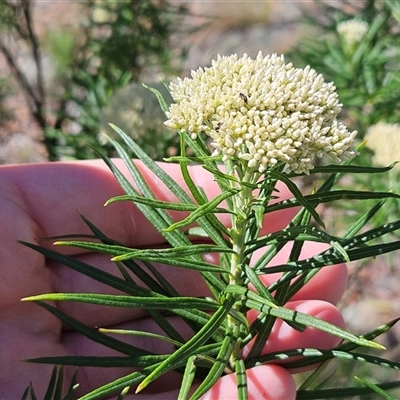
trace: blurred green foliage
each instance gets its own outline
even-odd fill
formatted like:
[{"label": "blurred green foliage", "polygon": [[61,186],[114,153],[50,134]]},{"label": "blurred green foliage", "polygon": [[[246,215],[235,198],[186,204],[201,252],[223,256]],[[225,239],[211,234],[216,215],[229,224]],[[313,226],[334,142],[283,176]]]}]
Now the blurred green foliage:
[{"label": "blurred green foliage", "polygon": [[[387,124],[396,124],[400,122],[400,0],[371,0],[357,1],[343,0],[339,2],[318,1],[316,11],[303,16],[303,34],[287,58],[299,66],[309,65],[324,75],[325,79],[334,83],[343,106],[342,117],[350,128],[358,130],[358,137],[361,142],[371,128],[383,127]],[[367,177],[356,177],[342,184],[345,186],[357,187],[361,190],[382,191],[390,189],[396,193],[400,192],[400,174],[398,169],[390,171],[390,179],[383,179],[378,175]],[[391,138],[390,142],[382,140],[379,148],[368,148],[368,142],[360,147],[360,154],[353,162],[357,164],[370,165],[374,162],[374,154],[380,154],[380,160],[390,146],[396,146],[398,153],[397,159],[387,159],[387,165],[400,160],[400,130],[391,129],[398,138]],[[389,199],[371,222],[378,224],[384,221],[388,222],[398,215],[400,206],[397,200]],[[343,218],[350,220],[369,204],[342,201],[340,206],[344,216],[331,220],[332,224],[340,224]],[[382,138],[388,136],[382,129],[380,134]],[[390,154],[397,153],[391,148]]]},{"label": "blurred green foliage", "polygon": [[[400,118],[400,25],[399,15],[400,5],[399,0],[367,0],[357,2],[345,0],[338,2],[317,2],[318,6],[316,12],[305,16],[304,35],[288,56],[296,65],[303,66],[308,64],[319,72],[323,74],[326,79],[334,82],[348,119],[347,123],[359,131],[359,138],[363,137],[368,127],[380,121],[391,122],[398,122]],[[340,31],[340,27],[344,22],[353,20],[357,23],[366,24],[367,28],[366,32],[352,32],[360,39],[349,43],[349,36]]]},{"label": "blurred green foliage", "polygon": [[[171,37],[184,29],[180,22],[187,12],[183,6],[178,6],[167,0],[154,1],[148,0],[129,0],[117,2],[109,0],[87,0],[80,3],[82,11],[79,26],[48,28],[46,35],[38,35],[34,28],[35,24],[33,9],[36,5],[30,0],[5,0],[0,5],[0,50],[7,59],[10,72],[25,96],[31,113],[43,132],[43,140],[50,160],[57,160],[62,158],[83,159],[96,157],[96,153],[89,147],[97,145],[102,112],[116,91],[132,82],[176,73],[176,61],[181,55],[172,52]],[[34,60],[35,76],[29,79],[19,63],[17,52],[25,48],[26,56]],[[51,80],[43,64],[44,54],[50,56],[54,70]],[[109,156],[113,155],[111,146],[104,144],[101,149]],[[157,158],[164,156],[156,153]]]},{"label": "blurred green foliage", "polygon": [[[124,131],[129,132],[135,141],[140,142],[142,148],[151,158],[160,160],[161,158],[177,155],[179,147],[180,139],[179,135],[174,131],[164,125],[166,117],[159,104],[159,102],[155,94],[142,84],[138,82],[134,82],[116,91],[108,104],[103,110],[100,120],[100,131],[99,140],[102,145],[107,143],[105,135],[111,137],[115,140],[119,140],[119,135],[108,125],[112,123]],[[164,84],[159,82],[149,83],[149,87],[160,92],[168,104],[172,103],[172,98],[168,90]]]},{"label": "blurred green foliage", "polygon": [[13,116],[12,112],[5,106],[5,101],[10,91],[10,86],[9,82],[5,79],[0,79],[0,124],[3,124],[10,120]]}]

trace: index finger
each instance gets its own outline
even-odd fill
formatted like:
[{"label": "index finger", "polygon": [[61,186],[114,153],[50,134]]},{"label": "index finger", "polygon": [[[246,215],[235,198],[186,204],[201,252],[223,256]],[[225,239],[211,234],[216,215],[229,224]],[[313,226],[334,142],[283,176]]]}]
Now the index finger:
[{"label": "index finger", "polygon": [[[108,236],[125,244],[139,247],[165,243],[164,239],[131,202],[115,202],[104,208],[104,203],[112,197],[123,194],[122,190],[109,169],[100,159],[70,163],[58,163],[14,166],[1,172],[9,182],[8,187],[13,187],[23,200],[21,206],[36,223],[33,238],[59,236],[72,233],[91,233],[79,215],[81,214],[91,221]],[[137,166],[158,199],[166,201],[176,201],[176,197],[166,188],[162,181],[140,162],[136,161]],[[211,174],[199,166],[193,166],[191,172],[194,182],[205,190],[209,198],[215,197],[220,191]],[[267,228],[269,232],[285,227],[295,211],[273,213],[269,214]],[[180,184],[187,191],[178,165],[162,163],[162,168]],[[292,196],[284,185],[280,185],[280,198],[287,198]],[[114,160],[119,169],[127,175],[127,169],[121,160]],[[229,226],[229,215],[219,215],[223,222]],[[182,218],[182,213],[175,214],[173,218]]]}]

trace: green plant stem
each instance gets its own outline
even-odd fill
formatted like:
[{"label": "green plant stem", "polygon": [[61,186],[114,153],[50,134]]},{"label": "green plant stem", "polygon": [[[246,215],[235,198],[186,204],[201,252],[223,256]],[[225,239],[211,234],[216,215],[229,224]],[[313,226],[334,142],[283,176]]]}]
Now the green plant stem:
[{"label": "green plant stem", "polygon": [[[243,286],[244,280],[243,266],[246,262],[245,247],[245,243],[247,231],[247,226],[252,203],[252,189],[247,185],[240,184],[242,183],[251,183],[254,179],[254,172],[250,172],[246,170],[244,174],[238,170],[240,190],[237,194],[233,196],[233,212],[231,220],[232,224],[231,231],[231,239],[233,252],[230,258],[230,271],[229,284]],[[230,358],[231,367],[234,369],[235,361],[239,359],[241,351],[240,340],[237,340]],[[228,315],[228,325],[232,331],[240,331],[240,321]],[[236,302],[233,308],[240,313],[240,302]],[[228,168],[228,173],[233,175],[233,171]],[[231,183],[232,186],[237,185],[233,180]]]}]

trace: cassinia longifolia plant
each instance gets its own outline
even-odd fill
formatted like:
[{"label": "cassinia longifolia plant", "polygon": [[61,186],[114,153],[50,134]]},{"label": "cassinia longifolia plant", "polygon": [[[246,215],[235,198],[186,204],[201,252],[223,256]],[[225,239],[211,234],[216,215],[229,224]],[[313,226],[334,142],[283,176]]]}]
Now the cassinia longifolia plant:
[{"label": "cassinia longifolia plant", "polygon": [[[341,263],[372,257],[399,249],[400,242],[376,244],[375,240],[400,228],[400,221],[374,227],[367,225],[386,197],[400,198],[396,193],[347,190],[335,190],[335,184],[344,174],[374,174],[387,172],[391,167],[351,166],[351,158],[356,156],[356,134],[336,119],[341,108],[333,83],[326,83],[321,75],[309,67],[301,69],[285,62],[284,56],[259,54],[256,58],[232,56],[216,58],[210,67],[197,69],[192,75],[169,85],[174,102],[169,108],[160,94],[154,90],[167,117],[166,125],[180,134],[181,154],[165,161],[179,163],[185,187],[181,187],[159,164],[150,159],[130,137],[114,126],[132,153],[111,139],[132,177],[125,176],[109,158],[103,157],[127,195],[111,198],[107,204],[117,201],[132,201],[166,239],[166,248],[142,249],[130,248],[114,241],[85,219],[98,241],[76,240],[58,240],[55,244],[72,246],[109,254],[122,274],[120,278],[112,277],[94,266],[83,266],[72,258],[33,244],[27,245],[93,278],[125,291],[125,295],[113,295],[82,293],[57,293],[26,297],[55,313],[54,307],[45,301],[78,301],[118,307],[139,307],[147,310],[164,332],[164,336],[143,332],[130,332],[136,335],[150,335],[156,340],[166,340],[174,343],[174,350],[168,354],[151,354],[141,349],[134,356],[130,350],[125,353],[124,365],[132,366],[132,372],[81,397],[86,400],[128,391],[129,387],[139,392],[168,371],[175,370],[183,374],[178,399],[199,399],[213,387],[223,374],[237,374],[237,399],[251,398],[247,390],[246,370],[254,366],[286,360],[286,367],[297,368],[329,362],[334,359],[349,359],[395,369],[400,365],[379,357],[353,352],[360,347],[383,349],[373,339],[390,328],[394,321],[361,336],[357,336],[340,327],[308,314],[293,310],[286,306],[289,300],[324,268]],[[267,353],[263,351],[275,324],[282,319],[292,328],[301,331],[311,327],[337,337],[339,344],[333,349],[301,348]],[[376,205],[364,213],[340,236],[327,232],[316,206],[342,200],[376,199]],[[210,297],[181,297],[155,267],[158,262],[172,267],[194,269],[210,288]],[[380,386],[362,380],[364,387],[325,389],[311,387],[312,375],[298,387],[297,398],[331,398],[378,391],[397,384],[389,383]],[[174,203],[159,200],[150,188],[132,156],[154,173],[178,200]],[[209,199],[204,189],[194,183],[189,166],[193,164],[201,165],[219,186],[220,193]],[[294,217],[285,228],[265,234],[270,214],[280,210],[292,210]],[[184,341],[165,321],[168,314],[176,315],[191,327],[192,335]],[[324,251],[303,260],[300,254],[305,241],[325,243]],[[300,177],[308,175],[321,176],[310,194],[303,194],[299,187]],[[286,262],[272,267],[270,261],[288,244],[292,246]],[[75,359],[68,357],[52,357],[30,361],[78,365]],[[91,361],[93,366],[121,366],[121,360],[99,357]],[[57,315],[84,334],[87,328],[58,310]],[[103,342],[108,330],[91,331],[91,338]],[[289,199],[279,199],[279,192],[284,183],[293,196]],[[202,256],[207,253],[219,253],[219,264],[215,265]],[[178,221],[172,219],[170,211],[183,211],[186,216]],[[315,157],[336,162],[315,167]],[[217,217],[223,214],[230,216],[228,227]],[[196,377],[202,380],[194,392],[190,390]],[[251,310],[258,314],[252,322],[247,318]],[[266,284],[264,278],[270,274],[277,278]]]}]

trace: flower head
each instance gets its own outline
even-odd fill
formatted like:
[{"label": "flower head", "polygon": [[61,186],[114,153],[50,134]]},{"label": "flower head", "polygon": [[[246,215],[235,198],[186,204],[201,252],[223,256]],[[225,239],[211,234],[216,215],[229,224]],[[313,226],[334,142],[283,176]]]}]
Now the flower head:
[{"label": "flower head", "polygon": [[368,23],[364,21],[357,19],[351,19],[342,22],[338,24],[337,29],[338,32],[341,36],[346,44],[351,47],[360,42],[366,33],[368,29]]},{"label": "flower head", "polygon": [[261,51],[254,61],[246,55],[238,59],[237,55],[219,57],[212,62],[212,67],[192,71],[191,78],[186,78],[170,85],[171,92],[174,102],[167,113],[166,125],[181,132],[189,132],[194,139],[200,134],[205,134],[212,138],[211,144],[215,149],[215,154],[222,154],[224,161],[235,158],[250,168],[261,172],[278,163],[286,163],[286,171],[307,172],[313,168],[312,161],[315,156],[321,157],[327,155],[338,161],[349,158],[356,153],[351,149],[356,133],[350,133],[345,126],[335,119],[341,108],[333,83],[325,83],[322,76],[309,67],[303,69],[295,68],[290,64],[285,64],[283,56],[271,55],[263,57]]},{"label": "flower head", "polygon": [[[396,161],[400,161],[400,124],[392,124],[384,122],[380,122],[368,128],[365,138],[367,141],[367,146],[375,152],[372,160],[376,165],[382,166],[386,166]],[[395,167],[399,169],[399,164]]]}]

